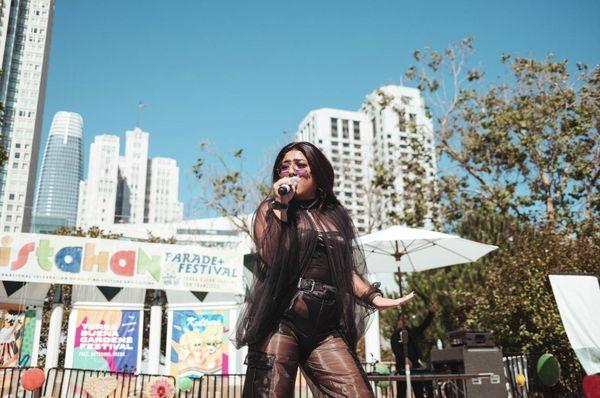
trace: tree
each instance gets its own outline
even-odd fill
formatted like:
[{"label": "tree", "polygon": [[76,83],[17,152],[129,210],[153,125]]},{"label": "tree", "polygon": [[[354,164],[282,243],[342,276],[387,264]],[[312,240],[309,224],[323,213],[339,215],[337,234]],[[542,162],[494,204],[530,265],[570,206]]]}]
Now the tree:
[{"label": "tree", "polygon": [[[225,156],[217,149],[207,143],[200,143],[200,154],[192,168],[195,177],[202,185],[202,190],[198,198],[199,204],[204,208],[210,210],[218,216],[228,218],[237,229],[251,237],[251,221],[248,216],[254,213],[259,203],[271,192],[270,173],[270,165],[263,165],[258,172],[251,175],[244,172],[244,149],[238,149]],[[267,150],[268,155],[264,156],[264,159],[270,159],[272,150]],[[288,137],[284,132],[283,137]]]},{"label": "tree", "polygon": [[386,143],[388,152],[397,154],[397,156],[374,160],[371,171],[372,176],[368,186],[369,200],[373,202],[368,205],[371,222],[369,232],[373,229],[380,229],[391,224],[401,224],[413,227],[431,226],[436,221],[436,186],[431,167],[433,161],[431,152],[432,146],[431,137],[432,133],[427,125],[417,125],[416,119],[406,114],[405,106],[409,104],[410,98],[402,97],[398,98],[380,88],[376,90],[374,98],[367,99],[361,108],[371,114],[376,112],[380,114],[386,110],[391,110],[396,117],[398,131],[406,132],[408,136],[408,144],[405,151],[400,148],[396,148],[391,142]]},{"label": "tree", "polygon": [[[572,73],[567,61],[556,61],[552,55],[541,61],[502,55],[501,62],[508,66],[509,73],[500,84],[483,86],[484,72],[474,66],[471,57],[473,52],[472,39],[467,39],[440,52],[428,48],[414,53],[417,65],[408,69],[407,75],[424,93],[434,122],[437,152],[445,169],[440,172],[436,194],[439,212],[438,223],[445,229],[467,238],[498,245],[500,250],[475,263],[408,275],[407,283],[410,287],[437,301],[443,309],[428,332],[424,349],[428,347],[446,331],[462,327],[495,331],[497,340],[507,352],[528,352],[538,355],[547,350],[558,356],[567,375],[558,389],[563,394],[578,393],[580,381],[575,376],[580,369],[563,329],[547,279],[550,272],[582,272],[599,273],[598,242],[600,140],[599,135],[599,68],[578,64]],[[414,301],[409,310],[424,314],[424,301]],[[384,327],[389,329],[394,319],[389,316]],[[419,186],[419,181],[411,181],[408,185]],[[416,208],[411,215],[422,214]]]},{"label": "tree", "polygon": [[442,199],[459,199],[458,203],[449,200],[445,201],[444,223],[451,223],[467,212],[483,208],[488,211],[509,212],[522,221],[544,224],[548,228],[575,232],[596,222],[599,214],[598,169],[592,165],[600,164],[600,140],[598,130],[598,66],[591,69],[586,65],[578,64],[575,74],[570,71],[568,61],[556,61],[551,53],[542,61],[525,58],[502,55],[501,62],[509,66],[510,73],[505,81],[482,88],[484,72],[472,66],[473,39],[466,39],[457,45],[451,45],[442,53],[429,49],[414,52],[416,65],[408,69],[406,76],[422,90],[435,117],[437,148],[442,159],[458,169],[459,173],[448,173],[441,181]]},{"label": "tree", "polygon": [[497,254],[482,264],[487,267],[493,267],[493,271],[486,274],[485,286],[478,290],[465,291],[465,301],[470,302],[466,312],[465,327],[494,331],[497,343],[502,347],[505,353],[524,352],[530,354],[530,360],[536,361],[541,354],[549,352],[555,355],[561,364],[562,374],[560,384],[553,390],[560,396],[580,396],[583,372],[576,356],[568,341],[549,281],[548,275],[552,273],[578,273],[598,275],[600,270],[600,241],[597,237],[567,236],[553,231],[539,230],[526,225],[515,230],[510,245],[503,245]]}]

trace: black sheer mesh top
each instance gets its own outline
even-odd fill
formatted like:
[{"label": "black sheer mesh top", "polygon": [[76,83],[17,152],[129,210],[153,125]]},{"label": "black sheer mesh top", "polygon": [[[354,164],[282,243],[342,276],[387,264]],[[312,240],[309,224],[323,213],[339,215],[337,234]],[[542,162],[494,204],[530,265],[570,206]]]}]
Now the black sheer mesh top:
[{"label": "black sheer mesh top", "polygon": [[235,342],[237,347],[261,342],[276,327],[295,293],[299,278],[315,279],[331,285],[337,289],[335,301],[341,316],[341,332],[350,346],[354,348],[365,327],[365,316],[371,308],[360,299],[369,286],[366,276],[366,266],[360,246],[356,244],[354,227],[347,211],[334,197],[327,197],[307,204],[299,201],[291,201],[287,213],[287,221],[282,221],[276,216],[268,198],[263,201],[255,214],[253,225],[253,234],[258,260],[253,272],[254,276],[251,288],[238,319]]},{"label": "black sheer mesh top", "polygon": [[309,279],[317,280],[332,285],[332,279],[327,256],[326,245],[323,233],[319,233],[316,246],[311,259],[307,266],[306,270],[303,277]]}]

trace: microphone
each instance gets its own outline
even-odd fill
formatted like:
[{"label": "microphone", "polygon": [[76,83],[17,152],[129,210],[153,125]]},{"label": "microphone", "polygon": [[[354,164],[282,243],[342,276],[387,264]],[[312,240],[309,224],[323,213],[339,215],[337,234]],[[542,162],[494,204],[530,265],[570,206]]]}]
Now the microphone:
[{"label": "microphone", "polygon": [[[292,190],[292,186],[288,184],[283,184],[278,187],[278,192],[280,196],[283,196],[287,194]],[[298,177],[293,177],[291,178],[294,182],[298,180]]]}]

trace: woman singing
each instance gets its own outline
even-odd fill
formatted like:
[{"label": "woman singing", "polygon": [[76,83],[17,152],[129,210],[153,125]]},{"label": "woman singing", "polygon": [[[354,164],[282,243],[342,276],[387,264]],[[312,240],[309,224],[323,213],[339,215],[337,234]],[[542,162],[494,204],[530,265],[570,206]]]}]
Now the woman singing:
[{"label": "woman singing", "polygon": [[[256,211],[253,229],[258,258],[254,284],[238,323],[236,341],[237,346],[248,345],[247,368],[243,397],[292,397],[298,365],[324,395],[335,397],[370,397],[374,395],[356,355],[356,344],[364,330],[364,319],[370,309],[382,309],[396,307],[413,299],[413,293],[398,299],[384,298],[376,283],[371,285],[365,279],[366,266],[362,253],[354,243],[355,233],[349,214],[334,195],[334,171],[329,161],[317,147],[307,141],[287,144],[279,153],[273,167],[273,196],[263,201]],[[280,194],[280,186],[290,190],[284,194]]]}]

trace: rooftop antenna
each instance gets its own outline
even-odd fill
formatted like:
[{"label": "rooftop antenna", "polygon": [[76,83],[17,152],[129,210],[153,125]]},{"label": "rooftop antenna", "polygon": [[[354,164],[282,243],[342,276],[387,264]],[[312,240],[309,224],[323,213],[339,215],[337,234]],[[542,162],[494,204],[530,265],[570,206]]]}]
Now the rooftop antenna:
[{"label": "rooftop antenna", "polygon": [[144,102],[140,100],[137,106],[136,113],[136,127],[140,127],[140,119],[141,109],[145,108],[148,105],[144,103]]}]

